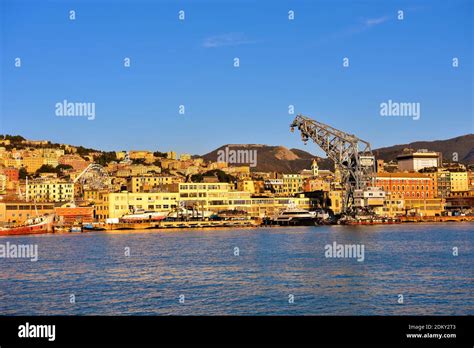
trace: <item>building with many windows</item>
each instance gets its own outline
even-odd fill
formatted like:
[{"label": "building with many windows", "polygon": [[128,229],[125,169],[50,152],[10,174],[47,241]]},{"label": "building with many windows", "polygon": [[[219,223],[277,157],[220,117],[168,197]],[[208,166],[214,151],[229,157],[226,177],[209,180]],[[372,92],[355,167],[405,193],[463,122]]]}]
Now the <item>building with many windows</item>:
[{"label": "building with many windows", "polygon": [[65,181],[57,180],[48,180],[44,181],[30,182],[26,184],[26,196],[27,200],[31,201],[42,202],[68,202],[73,201],[74,197],[74,183]]},{"label": "building with many windows", "polygon": [[162,188],[166,185],[169,185],[173,183],[173,176],[166,176],[162,175],[158,176],[148,175],[142,176],[134,176],[130,178],[127,185],[128,187],[128,191],[134,192],[146,192],[155,191],[158,189]]},{"label": "building with many windows", "polygon": [[397,156],[398,168],[399,171],[412,171],[416,172],[423,168],[432,167],[439,167],[441,162],[439,153],[426,150],[427,149],[423,149],[415,152],[405,152]]},{"label": "building with many windows", "polygon": [[461,192],[468,191],[469,187],[469,179],[468,172],[464,170],[465,171],[450,170],[450,180],[451,192]]},{"label": "building with many windows", "polygon": [[54,213],[54,203],[48,203],[34,204],[30,202],[18,201],[9,201],[7,202],[0,202],[0,225],[7,223],[15,223],[19,224],[23,223],[28,219],[39,215],[50,214]]},{"label": "building with many windows", "polygon": [[425,174],[417,173],[400,173],[402,172],[389,173],[383,172],[385,173],[377,173],[375,180],[375,186],[379,187],[387,193],[391,194],[391,197],[395,197],[407,199],[426,198],[433,198],[435,190],[433,178]]}]

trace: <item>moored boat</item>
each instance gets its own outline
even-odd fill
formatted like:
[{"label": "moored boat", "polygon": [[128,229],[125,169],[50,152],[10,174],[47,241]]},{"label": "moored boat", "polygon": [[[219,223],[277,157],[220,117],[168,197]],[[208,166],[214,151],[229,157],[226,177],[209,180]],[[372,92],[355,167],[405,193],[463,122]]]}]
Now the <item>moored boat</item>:
[{"label": "moored boat", "polygon": [[168,212],[146,211],[142,210],[138,210],[133,213],[124,215],[120,218],[120,222],[129,222],[150,221],[158,221],[162,220],[166,218],[168,214]]},{"label": "moored boat", "polygon": [[53,227],[54,215],[45,215],[43,216],[39,216],[26,220],[24,224],[16,226],[0,228],[0,236],[18,235],[39,234],[49,233],[53,231]]},{"label": "moored boat", "polygon": [[75,226],[71,226],[70,231],[72,233],[81,233],[82,231],[82,227],[78,225],[73,225]]},{"label": "moored boat", "polygon": [[308,211],[308,210],[293,208],[285,210],[272,219],[272,223],[279,225],[317,225],[317,216],[316,212]]}]

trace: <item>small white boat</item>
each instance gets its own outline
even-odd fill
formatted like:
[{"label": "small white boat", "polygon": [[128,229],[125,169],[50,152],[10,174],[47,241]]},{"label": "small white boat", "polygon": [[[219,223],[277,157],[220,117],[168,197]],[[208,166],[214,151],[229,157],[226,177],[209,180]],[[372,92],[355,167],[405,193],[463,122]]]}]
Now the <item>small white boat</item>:
[{"label": "small white boat", "polygon": [[80,226],[75,225],[71,227],[70,230],[71,233],[81,233],[82,231],[82,227]]}]

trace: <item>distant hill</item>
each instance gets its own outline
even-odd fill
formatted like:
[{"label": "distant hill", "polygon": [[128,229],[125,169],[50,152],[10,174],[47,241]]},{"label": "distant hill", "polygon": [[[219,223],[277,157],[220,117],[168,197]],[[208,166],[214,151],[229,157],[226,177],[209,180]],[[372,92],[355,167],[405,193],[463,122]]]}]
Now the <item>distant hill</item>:
[{"label": "distant hill", "polygon": [[[294,173],[306,169],[310,169],[313,158],[317,159],[320,169],[333,169],[334,166],[331,160],[313,155],[303,150],[297,149],[289,149],[283,146],[270,146],[258,144],[227,144],[219,148],[200,157],[210,161],[218,161],[218,150],[225,151],[226,147],[230,150],[256,150],[257,157],[256,166],[252,171]],[[395,159],[405,148],[420,149],[426,149],[442,153],[444,161],[451,161],[454,152],[458,152],[458,158],[459,162],[467,164],[474,164],[474,134],[470,134],[446,140],[428,141],[421,141],[376,149],[373,152],[377,159],[382,159],[387,162]],[[239,165],[238,162],[233,165]]]},{"label": "distant hill", "polygon": [[415,149],[426,149],[442,153],[444,161],[449,162],[453,160],[453,153],[458,153],[458,161],[465,164],[474,164],[474,134],[469,134],[445,140],[427,141],[419,141],[407,144],[396,145],[372,150],[377,159],[382,159],[385,161],[395,160],[397,155],[401,153],[406,148]]},{"label": "distant hill", "polygon": [[[292,173],[300,171],[304,169],[310,169],[313,158],[317,159],[319,164],[322,159],[305,151],[297,149],[289,149],[283,146],[271,146],[256,144],[228,144],[222,146],[215,150],[202,156],[201,157],[208,161],[217,161],[219,156],[218,155],[219,150],[225,151],[226,147],[231,151],[256,151],[257,158],[256,167],[252,168],[252,171],[263,172],[273,172]],[[240,164],[245,165],[249,163],[236,163],[233,165],[237,166]]]}]

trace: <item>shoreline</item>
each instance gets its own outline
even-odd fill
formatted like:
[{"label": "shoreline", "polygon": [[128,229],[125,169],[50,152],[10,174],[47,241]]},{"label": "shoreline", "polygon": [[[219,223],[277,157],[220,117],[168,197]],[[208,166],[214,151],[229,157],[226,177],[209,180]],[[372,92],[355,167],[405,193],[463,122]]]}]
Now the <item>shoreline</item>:
[{"label": "shoreline", "polygon": [[103,229],[86,229],[81,232],[69,232],[65,231],[18,235],[0,235],[0,238],[5,237],[20,237],[42,235],[79,235],[97,232],[108,233],[119,233],[123,232],[127,233],[132,232],[137,232],[144,233],[148,232],[152,233],[157,232],[168,232],[173,233],[178,232],[210,230],[225,230],[230,231],[238,229],[246,229],[251,230],[268,228],[273,229],[291,228],[318,227],[334,226],[341,227],[358,227],[356,228],[371,226],[384,226],[417,225],[440,225],[453,224],[457,225],[462,224],[469,224],[474,223],[474,220],[468,219],[470,220],[450,221],[404,221],[396,224],[392,223],[356,224],[352,225],[336,224],[308,225],[248,225],[221,226],[211,226],[173,227],[136,228]]}]

